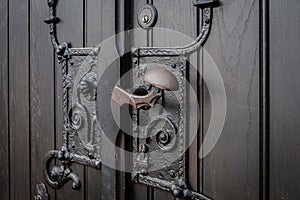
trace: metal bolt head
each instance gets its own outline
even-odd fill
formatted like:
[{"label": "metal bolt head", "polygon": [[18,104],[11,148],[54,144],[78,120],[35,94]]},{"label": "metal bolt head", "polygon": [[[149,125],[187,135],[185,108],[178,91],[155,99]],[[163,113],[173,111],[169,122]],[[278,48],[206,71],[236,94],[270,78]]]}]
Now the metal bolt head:
[{"label": "metal bolt head", "polygon": [[170,177],[173,178],[176,176],[175,171],[173,170],[171,170],[168,172]]},{"label": "metal bolt head", "polygon": [[183,176],[183,171],[181,170],[179,170],[178,174],[179,172],[179,176]]},{"label": "metal bolt head", "polygon": [[142,175],[147,175],[149,173],[144,169],[142,169],[141,172]]},{"label": "metal bolt head", "polygon": [[150,19],[151,18],[147,15],[144,15],[142,18],[143,23],[147,24],[148,22],[149,24]]},{"label": "metal bolt head", "polygon": [[183,190],[179,188],[176,188],[172,190],[172,193],[175,198],[180,198],[184,197],[184,195]]},{"label": "metal bolt head", "polygon": [[47,2],[49,7],[52,7],[54,5],[55,1],[53,0],[48,0]]},{"label": "metal bolt head", "polygon": [[140,147],[140,152],[143,153],[147,153],[148,152],[148,148],[145,144],[141,144]]}]

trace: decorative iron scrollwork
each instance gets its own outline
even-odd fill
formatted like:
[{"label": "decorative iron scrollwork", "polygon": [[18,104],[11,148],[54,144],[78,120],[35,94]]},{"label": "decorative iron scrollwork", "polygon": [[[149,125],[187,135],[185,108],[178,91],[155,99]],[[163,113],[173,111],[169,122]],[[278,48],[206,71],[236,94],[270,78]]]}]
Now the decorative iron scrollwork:
[{"label": "decorative iron scrollwork", "polygon": [[203,24],[199,35],[194,42],[185,46],[177,47],[168,47],[164,48],[158,47],[141,47],[132,49],[133,77],[134,89],[145,85],[145,71],[151,70],[157,68],[162,65],[175,76],[179,84],[179,90],[172,93],[165,92],[163,97],[166,103],[161,103],[165,112],[163,115],[156,110],[154,105],[151,109],[152,115],[159,116],[158,121],[161,122],[165,121],[164,125],[160,126],[156,119],[149,119],[149,110],[135,109],[133,112],[133,125],[134,135],[139,136],[134,139],[133,146],[134,152],[133,157],[134,165],[134,171],[132,174],[132,179],[137,182],[171,192],[176,199],[188,197],[192,199],[207,200],[211,198],[196,192],[189,190],[185,181],[186,177],[186,158],[185,154],[187,137],[186,100],[186,90],[187,86],[185,80],[189,64],[188,65],[189,56],[203,45],[207,39],[210,31],[212,19],[212,9],[217,0],[198,0],[193,4],[202,9],[202,18]]},{"label": "decorative iron scrollwork", "polygon": [[92,101],[96,99],[97,90],[97,75],[93,72],[86,74],[82,79],[79,86],[80,91],[87,100]]},{"label": "decorative iron scrollwork", "polygon": [[[71,163],[76,163],[85,165],[93,167],[97,169],[101,169],[101,162],[97,160],[71,153],[65,149],[59,151],[55,150],[50,151],[46,154],[45,159],[44,168],[43,172],[45,177],[48,184],[55,188],[59,188],[63,186],[67,181],[71,180],[73,181],[72,188],[75,189],[79,189],[80,187],[80,180],[78,176],[74,173],[72,171],[70,168]],[[56,158],[61,162],[61,165],[59,166],[54,165],[50,170],[51,165],[51,161]]]},{"label": "decorative iron scrollwork", "polygon": [[[60,22],[59,18],[55,16],[55,12],[56,0],[48,0],[49,12],[49,17],[43,21],[49,25],[49,30],[51,41],[56,52],[56,55],[62,71],[63,105],[63,129],[62,133],[63,139],[63,143],[60,150],[53,150],[48,152],[45,157],[44,170],[44,175],[48,184],[55,188],[60,188],[69,180],[73,181],[73,189],[80,189],[80,179],[70,168],[71,163],[76,163],[85,165],[99,169],[101,168],[100,152],[100,148],[94,144],[97,140],[99,145],[100,135],[100,127],[95,126],[96,94],[97,77],[95,73],[95,65],[100,48],[72,48],[70,42],[59,43],[56,37],[56,24]],[[52,159],[60,160],[61,166],[54,166],[50,169]],[[87,137],[92,139],[86,141]]]},{"label": "decorative iron scrollwork", "polygon": [[[112,96],[120,104],[125,103],[121,97],[126,97],[135,109],[132,114],[134,135],[139,137],[133,139],[133,168],[132,179],[137,182],[142,183],[168,191],[172,192],[175,198],[189,197],[193,199],[209,200],[210,198],[196,192],[189,190],[185,181],[186,177],[186,161],[185,150],[187,138],[186,133],[187,126],[186,113],[187,108],[185,99],[187,95],[185,79],[187,74],[189,56],[203,45],[208,37],[210,31],[212,19],[212,8],[217,0],[196,0],[194,5],[202,9],[202,26],[199,36],[189,45],[178,47],[142,47],[132,49],[133,79],[135,88],[142,86],[150,86],[148,93],[143,96],[128,93],[120,88]],[[98,78],[96,74],[96,63],[100,48],[96,47],[82,48],[72,48],[69,42],[59,43],[56,37],[56,25],[60,20],[55,15],[56,0],[48,0],[49,16],[45,21],[50,27],[50,37],[62,70],[63,106],[63,143],[61,149],[49,151],[46,155],[44,166],[44,175],[47,182],[54,188],[60,188],[69,180],[73,181],[72,189],[80,189],[80,179],[71,169],[71,164],[75,163],[101,169],[101,151],[100,146],[101,130],[96,121],[96,113],[97,86]],[[158,84],[154,81],[143,79],[147,70],[157,70],[161,73],[168,74],[171,81],[166,84]],[[161,113],[155,104],[159,101],[164,107],[166,114]],[[149,112],[155,112],[159,117],[148,120]],[[55,158],[59,164],[51,167],[51,163]],[[148,152],[156,150],[161,154],[152,155]],[[159,170],[151,169],[158,165],[164,166]],[[168,163],[172,157],[179,158],[170,164]],[[165,106],[167,102],[172,102],[172,106]],[[147,24],[146,15],[142,19]],[[167,89],[175,91],[175,93],[167,92]],[[164,122],[158,129],[157,125]],[[146,106],[148,109],[139,109]],[[158,164],[157,160],[164,161]],[[141,128],[140,123],[145,123]],[[161,87],[167,85],[170,87]]]},{"label": "decorative iron scrollwork", "polygon": [[43,183],[39,183],[41,184],[37,184],[36,187],[37,194],[34,196],[34,200],[49,200],[50,198],[48,194],[48,192],[45,184]]}]

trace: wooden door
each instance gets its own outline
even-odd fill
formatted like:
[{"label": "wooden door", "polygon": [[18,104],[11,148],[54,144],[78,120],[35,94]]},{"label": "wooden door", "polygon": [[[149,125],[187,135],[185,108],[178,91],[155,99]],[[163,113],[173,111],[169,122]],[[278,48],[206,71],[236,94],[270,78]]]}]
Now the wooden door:
[{"label": "wooden door", "polygon": [[[196,119],[188,118],[190,127],[195,120],[200,122],[197,136],[187,151],[187,183],[190,189],[217,200],[237,199],[286,200],[299,199],[300,172],[297,167],[300,162],[299,151],[299,87],[298,68],[300,59],[298,50],[300,46],[299,36],[300,30],[299,18],[300,2],[296,0],[222,0],[213,10],[212,28],[204,46],[191,56],[196,69],[190,70],[187,77],[197,95],[200,109]],[[72,190],[72,182],[67,182],[61,189],[54,189],[46,183],[43,174],[44,156],[49,150],[59,149],[62,144],[63,115],[61,70],[50,40],[48,26],[41,21],[48,16],[47,1],[35,0],[3,0],[0,5],[0,78],[0,147],[0,200],[34,199],[38,193],[36,186],[42,183],[46,184],[48,197],[59,200],[68,199],[76,200],[113,199],[145,199],[149,200],[174,199],[170,192],[133,182],[130,173],[119,171],[105,165],[99,170],[78,164],[71,164],[72,170],[80,177],[81,185],[79,190]],[[73,47],[95,46],[122,31],[141,27],[137,21],[139,10],[144,4],[152,4],[157,10],[157,21],[154,27],[159,27],[177,31],[192,38],[197,37],[202,25],[202,11],[194,6],[192,0],[126,0],[122,1],[102,0],[58,0],[55,13],[61,20],[57,27],[57,36],[60,41],[70,41]],[[210,58],[215,62],[223,81],[226,93],[227,107],[226,118],[220,138],[210,153],[203,158],[199,158],[199,153],[211,121],[211,95],[207,88],[214,87],[210,80]],[[107,104],[116,80],[132,67],[130,54],[126,54],[115,61],[98,88],[99,120],[106,120],[106,132],[117,130],[116,124],[106,114],[110,108]],[[157,46],[176,46],[184,45],[186,41],[182,40],[178,41],[174,35],[160,35],[166,32],[155,29],[149,31],[141,29],[136,36],[125,35],[124,49],[129,52],[132,47]],[[121,133],[111,136],[116,145],[131,151],[131,138]],[[129,161],[116,151],[115,162],[117,166]],[[123,123],[129,122],[120,115]]]}]

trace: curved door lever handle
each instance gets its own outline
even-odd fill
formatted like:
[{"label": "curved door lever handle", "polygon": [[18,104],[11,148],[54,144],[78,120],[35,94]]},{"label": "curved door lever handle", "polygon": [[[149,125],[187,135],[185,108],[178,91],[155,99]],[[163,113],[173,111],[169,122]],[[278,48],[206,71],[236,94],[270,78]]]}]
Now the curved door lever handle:
[{"label": "curved door lever handle", "polygon": [[171,72],[164,67],[157,67],[146,71],[144,77],[144,81],[150,85],[150,91],[146,91],[144,90],[142,95],[132,94],[118,86],[115,86],[112,95],[112,100],[119,104],[121,106],[125,104],[131,105],[134,109],[138,109],[142,107],[153,107],[159,98],[163,96],[163,90],[174,91],[178,90],[179,86],[177,79],[172,72]]},{"label": "curved door lever handle", "polygon": [[161,98],[161,93],[156,93],[154,88],[148,94],[140,96],[140,95],[131,94],[124,89],[118,86],[115,86],[115,87],[112,94],[112,100],[119,104],[121,106],[125,104],[129,104],[130,105],[135,109],[139,109],[142,107],[153,107],[160,96]]}]

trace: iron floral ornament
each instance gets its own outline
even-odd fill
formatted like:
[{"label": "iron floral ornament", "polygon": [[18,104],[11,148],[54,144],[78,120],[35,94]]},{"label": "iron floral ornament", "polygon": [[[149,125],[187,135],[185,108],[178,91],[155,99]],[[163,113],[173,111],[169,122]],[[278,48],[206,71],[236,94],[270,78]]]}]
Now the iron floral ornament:
[{"label": "iron floral ornament", "polygon": [[[186,181],[186,158],[185,154],[186,132],[186,102],[186,86],[185,80],[189,56],[203,45],[207,39],[211,28],[212,16],[212,10],[216,3],[216,0],[196,0],[193,4],[202,10],[202,21],[203,21],[199,35],[194,42],[185,46],[173,48],[171,47],[162,48],[158,47],[141,47],[132,49],[132,60],[133,78],[134,86],[138,87],[145,84],[143,78],[145,74],[146,70],[153,69],[152,65],[156,64],[172,73],[178,82],[178,93],[180,98],[176,104],[172,105],[172,108],[165,108],[170,114],[154,120],[144,129],[139,129],[139,122],[143,116],[143,112],[138,109],[132,111],[134,135],[141,136],[153,135],[147,142],[138,138],[133,138],[133,165],[132,180],[136,182],[159,188],[171,192],[175,198],[186,198],[207,200],[211,199],[196,192],[189,190]],[[101,49],[97,47],[79,48],[72,48],[69,42],[59,43],[56,37],[56,25],[60,20],[55,15],[55,9],[57,0],[48,0],[49,12],[49,17],[43,21],[49,25],[51,42],[56,52],[57,58],[62,70],[63,120],[63,143],[60,150],[51,150],[45,155],[44,174],[46,180],[49,185],[55,188],[60,188],[70,179],[73,183],[73,189],[80,189],[80,179],[76,173],[72,172],[70,165],[74,163],[92,167],[97,169],[101,169],[101,148],[100,144],[102,131],[97,122],[97,107],[96,103],[97,99],[97,88],[98,79],[97,74],[97,59]],[[176,156],[178,159],[168,167],[162,168],[159,172],[150,170],[151,166],[157,165],[154,157],[147,150],[157,149],[165,155],[171,157]],[[167,126],[156,134],[150,134],[149,131],[156,130],[151,126],[155,126],[164,120]],[[175,97],[160,90],[158,97],[163,96],[164,101]],[[143,8],[156,11],[153,5],[146,4]],[[54,159],[59,160],[61,164],[52,167],[51,163]]]}]

